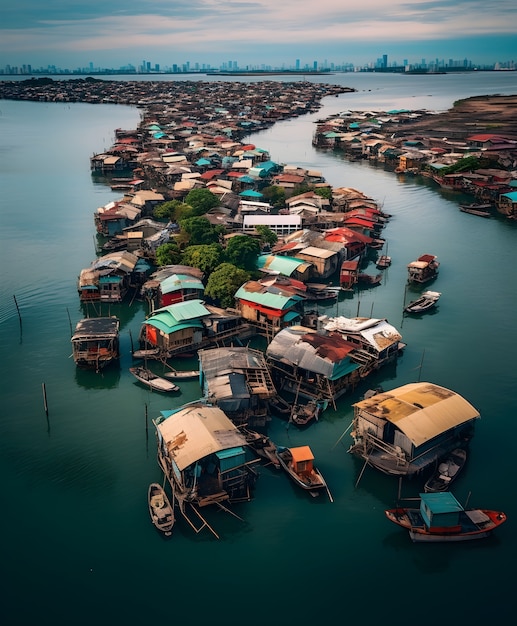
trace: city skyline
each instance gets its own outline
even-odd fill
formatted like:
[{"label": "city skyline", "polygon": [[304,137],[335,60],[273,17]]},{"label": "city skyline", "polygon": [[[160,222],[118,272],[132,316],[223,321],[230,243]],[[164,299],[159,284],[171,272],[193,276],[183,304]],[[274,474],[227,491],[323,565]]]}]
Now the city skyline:
[{"label": "city skyline", "polygon": [[291,67],[299,60],[301,67],[312,67],[329,59],[336,65],[366,66],[382,52],[402,64],[404,59],[415,65],[421,58],[468,59],[475,65],[504,64],[515,60],[516,19],[517,9],[513,0],[495,0],[489,3],[477,0],[366,0],[356,7],[345,6],[341,0],[322,0],[318,3],[304,4],[290,0],[279,3],[272,0],[230,0],[223,4],[210,0],[178,0],[171,4],[156,0],[141,2],[113,0],[109,3],[98,1],[64,3],[59,0],[20,0],[15,4],[0,9],[0,67],[17,66],[82,68],[90,63],[95,67],[121,67],[141,64],[137,59],[152,59],[152,63],[161,67],[206,65],[209,58],[211,67],[219,68],[230,59],[237,59],[240,66],[259,66]]}]

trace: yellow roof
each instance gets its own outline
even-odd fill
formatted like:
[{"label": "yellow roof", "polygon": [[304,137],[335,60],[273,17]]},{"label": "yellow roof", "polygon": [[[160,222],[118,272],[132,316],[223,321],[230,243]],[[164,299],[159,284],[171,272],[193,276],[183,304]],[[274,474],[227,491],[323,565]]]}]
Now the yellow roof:
[{"label": "yellow roof", "polygon": [[410,439],[415,446],[419,446],[442,433],[471,420],[479,417],[479,413],[471,404],[458,394],[443,387],[431,383],[423,382],[405,385],[390,391],[378,394],[354,404],[357,410],[368,413],[378,418],[391,422]]},{"label": "yellow roof", "polygon": [[155,425],[164,441],[170,455],[174,460],[180,471],[199,460],[213,453],[239,446],[247,446],[246,441],[243,435],[220,408],[199,403],[188,406],[171,415]]}]

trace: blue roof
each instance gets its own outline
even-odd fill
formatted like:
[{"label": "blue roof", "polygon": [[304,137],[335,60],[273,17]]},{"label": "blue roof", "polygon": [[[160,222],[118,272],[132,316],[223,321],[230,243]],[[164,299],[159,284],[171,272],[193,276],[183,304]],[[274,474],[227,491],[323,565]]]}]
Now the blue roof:
[{"label": "blue roof", "polygon": [[502,194],[502,197],[508,198],[513,202],[517,202],[517,192],[508,192],[510,193]]},{"label": "blue roof", "polygon": [[265,267],[269,270],[279,272],[285,276],[290,276],[302,265],[306,266],[310,264],[309,262],[304,260],[286,256],[266,255],[260,255],[257,260],[257,267],[260,269]]},{"label": "blue roof", "polygon": [[239,194],[240,196],[249,197],[253,197],[257,198],[259,197],[263,197],[263,194],[259,192],[252,190],[245,190]]},{"label": "blue roof", "polygon": [[196,289],[204,291],[204,286],[201,280],[190,275],[180,274],[172,274],[159,283],[162,294],[165,294],[186,289]]},{"label": "blue roof", "polygon": [[158,309],[146,320],[142,323],[153,326],[168,334],[184,328],[197,327],[202,327],[201,318],[210,315],[210,311],[206,309],[201,300],[195,299],[177,303]]}]

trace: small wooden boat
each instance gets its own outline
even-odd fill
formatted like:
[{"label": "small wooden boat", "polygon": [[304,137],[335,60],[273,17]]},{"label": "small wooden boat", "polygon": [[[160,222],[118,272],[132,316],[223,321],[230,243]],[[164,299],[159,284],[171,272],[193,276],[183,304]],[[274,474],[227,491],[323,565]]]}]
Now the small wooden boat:
[{"label": "small wooden boat", "polygon": [[168,378],[175,379],[191,379],[198,378],[200,373],[199,370],[173,370],[167,372],[163,375]]},{"label": "small wooden boat", "polygon": [[441,295],[441,292],[431,291],[429,290],[422,293],[420,297],[415,300],[410,302],[404,309],[404,312],[409,313],[422,313],[427,311],[435,307]]},{"label": "small wooden boat", "polygon": [[379,269],[384,269],[388,268],[391,264],[392,261],[390,256],[386,255],[381,255],[378,259],[376,263],[376,267]]},{"label": "small wooden boat", "polygon": [[459,207],[460,211],[468,213],[482,217],[488,218],[492,216],[492,214],[490,210],[492,206],[490,203],[473,203],[469,204],[460,204]]},{"label": "small wooden boat", "polygon": [[290,420],[292,422],[299,426],[304,426],[308,424],[313,420],[318,420],[318,417],[321,410],[321,406],[317,400],[310,400],[305,404],[299,403],[293,404]]},{"label": "small wooden boat", "polygon": [[156,358],[160,357],[160,351],[158,347],[153,349],[139,349],[134,351],[132,355],[135,359]]},{"label": "small wooden boat", "polygon": [[175,522],[174,511],[164,490],[160,484],[156,483],[150,483],[148,490],[148,503],[151,520],[155,527],[167,536],[170,536]]},{"label": "small wooden boat", "polygon": [[382,280],[383,275],[380,273],[376,275],[371,275],[367,273],[358,273],[358,282],[372,286],[375,286],[380,284]]},{"label": "small wooden boat", "polygon": [[392,522],[408,530],[413,542],[454,542],[480,539],[488,536],[494,530],[506,521],[506,514],[500,511],[484,509],[465,509],[450,492],[441,492],[437,493],[420,493],[420,508],[397,508],[385,510],[386,517]]},{"label": "small wooden boat", "polygon": [[268,405],[272,412],[278,415],[290,415],[292,411],[292,405],[285,400],[285,399],[280,396],[273,397],[268,400]]},{"label": "small wooden boat", "polygon": [[149,369],[141,366],[134,367],[130,367],[129,370],[138,381],[148,386],[153,390],[165,393],[170,392],[179,391],[179,388],[176,384],[157,375]]},{"label": "small wooden boat", "polygon": [[298,486],[307,491],[313,496],[318,496],[321,489],[326,489],[330,499],[332,500],[326,483],[321,473],[313,464],[314,456],[309,446],[303,446],[290,448],[277,446],[276,455],[281,466]]},{"label": "small wooden boat", "polygon": [[455,480],[465,464],[467,457],[467,451],[462,448],[458,448],[451,451],[444,459],[440,461],[436,470],[426,482],[424,486],[424,492],[429,493],[447,491],[450,487],[451,483]]},{"label": "small wooden boat", "polygon": [[240,430],[244,435],[249,446],[255,451],[258,456],[267,461],[267,463],[271,463],[275,469],[280,469],[281,466],[276,453],[277,451],[277,447],[268,436],[249,429],[245,427],[241,427]]}]

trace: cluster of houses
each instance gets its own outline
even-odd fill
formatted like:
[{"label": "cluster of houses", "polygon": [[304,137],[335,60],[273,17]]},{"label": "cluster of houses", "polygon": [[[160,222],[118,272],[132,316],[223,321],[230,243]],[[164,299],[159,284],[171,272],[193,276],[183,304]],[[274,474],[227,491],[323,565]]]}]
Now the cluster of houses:
[{"label": "cluster of houses", "polygon": [[[108,239],[104,253],[79,273],[78,292],[82,302],[122,302],[131,291],[148,302],[148,312],[140,327],[138,352],[165,362],[183,353],[198,353],[201,400],[163,412],[154,420],[158,442],[158,462],[172,485],[184,518],[198,531],[207,525],[198,508],[249,499],[256,475],[248,449],[247,428],[266,428],[282,392],[336,407],[336,399],[353,390],[373,372],[396,361],[404,347],[401,334],[387,319],[322,315],[314,311],[314,302],[330,295],[326,283],[339,272],[345,262],[360,261],[383,246],[382,229],[389,218],[373,199],[352,188],[331,188],[319,172],[273,163],[267,151],[235,138],[233,129],[185,116],[172,122],[162,102],[159,107],[147,106],[137,131],[117,130],[113,149],[92,158],[92,171],[114,175],[128,171],[133,175],[120,183],[126,190],[123,198],[96,210],[94,218],[98,233]],[[419,383],[388,392],[381,392],[354,405],[353,452],[388,474],[407,475],[424,470],[462,439],[470,437],[477,411],[455,393],[430,383]],[[219,308],[204,301],[205,277],[198,269],[184,265],[154,267],[156,249],[176,236],[178,226],[155,221],[152,210],[167,199],[182,199],[195,188],[208,188],[220,202],[205,215],[212,223],[224,225],[227,239],[237,234],[257,235],[256,226],[265,224],[278,236],[278,242],[261,253],[256,262],[260,277],[246,282],[235,291],[233,308]],[[281,208],[272,205],[262,191],[271,186],[282,188],[286,199]],[[243,336],[265,335],[268,345],[263,352],[241,345]]]},{"label": "cluster of houses", "polygon": [[[487,132],[455,137],[453,133],[444,129],[424,133],[405,128],[409,123],[434,115],[428,111],[414,111],[405,109],[382,112],[368,112],[346,111],[322,121],[317,125],[312,144],[321,148],[342,150],[350,159],[363,159],[380,164],[399,174],[418,174],[431,178],[443,188],[460,191],[472,196],[479,202],[493,204],[501,214],[517,220],[517,137]],[[458,173],[446,173],[446,169],[468,156],[476,156],[489,162],[491,166]]]}]

